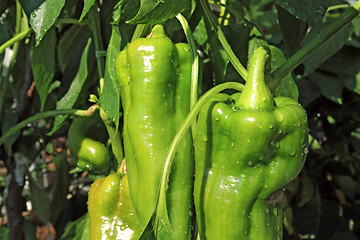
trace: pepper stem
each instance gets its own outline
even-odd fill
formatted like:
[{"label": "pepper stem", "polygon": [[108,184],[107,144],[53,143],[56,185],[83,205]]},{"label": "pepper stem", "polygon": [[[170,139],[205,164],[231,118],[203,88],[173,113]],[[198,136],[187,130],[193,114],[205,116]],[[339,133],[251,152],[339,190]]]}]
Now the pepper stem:
[{"label": "pepper stem", "polygon": [[163,25],[158,24],[153,27],[152,31],[147,38],[166,38],[166,36]]},{"label": "pepper stem", "polygon": [[273,98],[270,91],[266,85],[265,78],[269,77],[271,72],[270,65],[270,50],[263,47],[259,47],[253,54],[250,60],[248,71],[248,75],[246,83],[244,89],[235,104],[235,109],[254,110],[269,110],[273,109]]}]

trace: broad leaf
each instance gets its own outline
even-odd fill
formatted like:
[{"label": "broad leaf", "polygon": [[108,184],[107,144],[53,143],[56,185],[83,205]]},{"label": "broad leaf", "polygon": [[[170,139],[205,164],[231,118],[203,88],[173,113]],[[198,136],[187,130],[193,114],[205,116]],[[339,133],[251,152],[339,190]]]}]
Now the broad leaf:
[{"label": "broad leaf", "polygon": [[340,78],[333,75],[327,75],[317,72],[315,72],[309,76],[310,80],[316,83],[319,87],[322,95],[336,103],[341,104],[342,104],[342,93],[343,87],[342,82]]},{"label": "broad leaf", "polygon": [[291,56],[299,49],[303,39],[307,33],[308,25],[307,23],[301,20],[290,14],[282,8],[277,5],[276,5],[278,13],[278,19],[285,46],[287,51],[287,56]]},{"label": "broad leaf", "polygon": [[56,171],[53,179],[51,183],[50,194],[51,192],[51,201],[50,208],[51,218],[51,222],[56,223],[63,209],[64,204],[66,200],[66,197],[69,191],[69,187],[71,179],[69,172],[69,164],[67,161],[67,156],[66,151],[62,151],[61,153],[54,156],[52,161],[56,167]]},{"label": "broad leaf", "polygon": [[113,28],[112,33],[108,47],[107,52],[105,68],[105,72],[104,81],[103,91],[100,98],[100,103],[102,108],[108,115],[110,119],[113,119],[116,125],[117,129],[119,125],[120,113],[120,88],[115,75],[115,61],[117,56],[120,51],[120,43],[122,38],[119,29],[119,27],[114,25]]},{"label": "broad leaf", "polygon": [[339,230],[341,226],[342,217],[341,208],[340,204],[337,202],[324,199],[322,199],[321,202],[321,207],[320,224],[317,235],[316,239],[337,239],[333,237],[336,235]]},{"label": "broad leaf", "polygon": [[356,152],[360,154],[360,128],[357,128],[356,130],[351,133],[351,142],[356,151]]},{"label": "broad leaf", "polygon": [[59,16],[64,5],[66,1],[64,0],[20,0],[22,6],[29,20],[31,26],[35,33],[36,39],[36,45],[40,44],[40,43],[44,36],[47,32],[53,25]]},{"label": "broad leaf", "polygon": [[4,240],[8,240],[9,238],[9,229],[6,225],[2,225],[0,229],[0,239]]},{"label": "broad leaf", "polygon": [[[69,89],[65,95],[58,101],[56,105],[56,109],[71,109],[75,104],[82,89],[86,79],[88,76],[88,54],[91,43],[91,38],[89,38],[86,46],[84,50],[82,55],[80,64],[79,69],[76,75],[71,84]],[[57,116],[55,119],[54,126],[50,134],[54,133],[56,131],[60,128],[67,117],[68,116]]]},{"label": "broad leaf", "polygon": [[59,65],[62,72],[64,73],[67,66],[71,65],[75,65],[72,60],[72,56],[76,55],[80,57],[87,40],[92,35],[87,26],[73,25],[67,30],[61,38],[58,45],[57,49],[57,53]]},{"label": "broad leaf", "polygon": [[[287,75],[282,79],[277,87],[274,92],[275,96],[282,96],[291,98],[297,101],[299,97],[299,93],[298,88],[290,72],[288,75]],[[278,48],[274,46],[270,46],[271,55],[272,63],[272,71],[279,67],[287,61],[285,54]]]},{"label": "broad leaf", "polygon": [[[344,45],[347,41],[350,35],[351,27],[348,25],[341,30],[337,33],[330,39],[312,53],[312,54],[309,58],[305,60],[303,64],[304,64],[305,70],[304,75],[306,76],[310,74],[330,57],[340,50]],[[313,31],[308,34],[308,35],[305,40],[305,43],[309,41],[314,37],[318,37]]]},{"label": "broad leaf", "polygon": [[344,86],[350,90],[360,95],[360,72],[355,76],[351,76],[353,75],[342,77],[341,79]]},{"label": "broad leaf", "polygon": [[283,8],[296,17],[301,19],[306,22],[315,29],[315,30],[320,36],[320,29],[322,22],[323,17],[325,14],[327,9],[330,5],[331,1],[329,0],[275,0],[275,3]]},{"label": "broad leaf", "polygon": [[181,0],[183,1],[175,0],[141,0],[140,8],[138,12],[135,17],[127,23],[134,24],[153,24],[164,23],[165,21],[190,8],[191,0]]},{"label": "broad leaf", "polygon": [[33,209],[37,212],[37,214],[42,222],[45,224],[49,223],[50,219],[50,200],[44,188],[38,185],[35,179],[29,174],[28,173],[28,178],[30,189],[31,197],[31,201]]},{"label": "broad leaf", "polygon": [[315,195],[311,200],[304,205],[299,207],[293,208],[293,222],[295,227],[296,225],[296,231],[303,235],[304,236],[308,236],[308,240],[316,236],[320,222],[321,206],[321,201],[319,193],[317,188],[316,187]]},{"label": "broad leaf", "polygon": [[[38,238],[36,236],[36,230],[37,230],[35,225],[30,221],[26,219],[25,220],[23,226],[24,234],[25,236],[25,240],[38,240]],[[1,237],[0,239],[2,239]]]},{"label": "broad leaf", "polygon": [[55,29],[51,28],[48,33],[44,38],[41,44],[36,47],[33,45],[31,48],[30,54],[32,70],[37,91],[40,97],[41,103],[41,109],[43,109],[45,103],[48,95],[48,91],[54,75],[55,69],[55,50],[56,44],[55,33]]},{"label": "broad leaf", "polygon": [[326,60],[319,68],[320,69],[325,71],[330,72],[339,76],[351,75],[355,75],[359,72],[360,66],[360,49],[358,48],[353,47],[349,46],[344,46],[341,50]]},{"label": "broad leaf", "polygon": [[95,4],[95,0],[84,0],[84,5],[81,15],[79,19],[79,22],[81,22],[86,15],[94,4]]},{"label": "broad leaf", "polygon": [[90,215],[86,214],[80,218],[73,222],[68,224],[63,235],[61,236],[60,240],[89,240],[90,238],[90,227],[89,216]]}]

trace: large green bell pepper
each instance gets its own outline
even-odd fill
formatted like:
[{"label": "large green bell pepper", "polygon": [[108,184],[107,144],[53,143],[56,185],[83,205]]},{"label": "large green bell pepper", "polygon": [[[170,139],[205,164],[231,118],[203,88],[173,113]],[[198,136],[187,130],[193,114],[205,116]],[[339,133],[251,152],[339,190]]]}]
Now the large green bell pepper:
[{"label": "large green bell pepper", "polygon": [[308,138],[307,119],[305,111],[297,102],[289,98],[272,96],[265,83],[270,74],[269,63],[270,57],[267,50],[261,47],[254,52],[249,64],[248,77],[243,92],[232,96],[224,94],[219,94],[200,112],[197,127],[195,142],[195,154],[196,158],[194,199],[200,239],[220,239],[224,240],[245,239],[257,240],[282,238],[282,212],[278,205],[280,193],[285,186],[297,176],[305,161]]},{"label": "large green bell pepper", "polygon": [[[124,140],[125,156],[129,180],[130,194],[142,228],[146,226],[154,210],[159,190],[160,178],[168,148],[175,134],[178,130],[189,111],[190,102],[191,54],[188,45],[183,43],[174,44],[167,38],[162,25],[156,25],[148,38],[141,38],[131,42],[125,50],[121,51],[116,60],[116,73],[121,89],[121,97],[124,113]],[[193,148],[191,133],[185,135],[173,162],[167,193],[167,210],[174,238],[178,240],[191,238],[192,201],[194,165]]]},{"label": "large green bell pepper", "polygon": [[141,232],[136,213],[130,200],[127,175],[111,174],[106,177],[97,179],[91,186],[88,199],[88,209],[90,220],[90,240],[136,240],[140,236]]}]

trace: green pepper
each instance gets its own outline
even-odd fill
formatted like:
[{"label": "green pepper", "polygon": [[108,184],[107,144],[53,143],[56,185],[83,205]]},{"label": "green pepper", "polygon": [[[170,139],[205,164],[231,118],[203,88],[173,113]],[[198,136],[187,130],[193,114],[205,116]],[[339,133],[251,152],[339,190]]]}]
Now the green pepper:
[{"label": "green pepper", "polygon": [[91,186],[88,199],[88,209],[90,220],[90,240],[127,240],[136,239],[140,236],[141,232],[136,213],[134,209],[130,198],[127,175],[111,174],[106,177],[97,179]]},{"label": "green pepper", "polygon": [[[166,36],[162,25],[156,25],[148,38],[141,38],[131,42],[125,50],[121,51],[116,60],[116,73],[121,89],[121,96],[124,114],[124,145],[126,162],[129,180],[130,194],[142,228],[146,226],[154,210],[159,190],[160,179],[168,147],[189,111],[190,105],[190,84],[192,59],[188,44],[182,43],[174,44]],[[193,180],[194,168],[193,144],[191,134],[189,133],[185,135],[173,162],[167,194],[167,206],[168,214],[175,240],[189,239],[191,232]]]},{"label": "green pepper", "polygon": [[200,112],[197,125],[195,141],[195,155],[196,159],[195,174],[194,199],[200,238],[209,240],[214,239],[230,240],[237,239],[282,239],[282,211],[278,204],[283,188],[298,175],[305,161],[308,140],[307,119],[306,113],[299,103],[289,98],[283,97],[273,97],[267,87],[265,82],[270,76],[269,62],[270,56],[267,50],[261,47],[254,53],[249,63],[248,78],[242,93],[233,95],[219,94]]},{"label": "green pepper", "polygon": [[71,154],[73,155],[76,163],[79,168],[97,173],[102,173],[108,171],[111,161],[110,162],[109,152],[108,148],[103,144],[107,142],[108,137],[106,133],[106,129],[98,114],[88,117],[78,117],[74,119],[68,131],[67,144]]}]

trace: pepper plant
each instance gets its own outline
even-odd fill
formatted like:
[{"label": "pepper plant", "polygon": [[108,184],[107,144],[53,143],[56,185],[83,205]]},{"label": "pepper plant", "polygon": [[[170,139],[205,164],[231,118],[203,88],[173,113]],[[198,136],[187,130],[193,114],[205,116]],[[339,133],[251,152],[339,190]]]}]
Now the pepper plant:
[{"label": "pepper plant", "polygon": [[359,177],[360,143],[359,89],[360,79],[360,1],[348,0],[318,1],[276,0],[223,0],[105,1],[5,0],[0,3],[0,184],[0,239],[282,239],[358,239],[360,235]]}]

